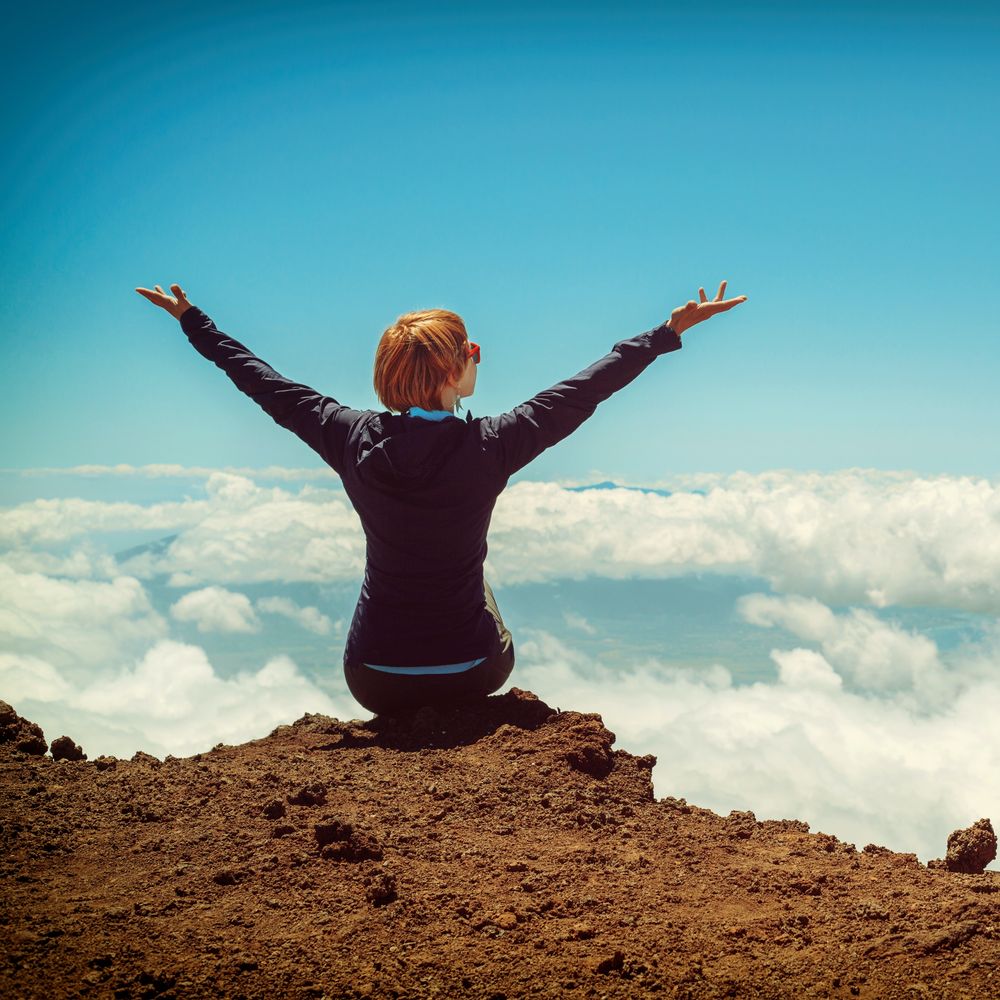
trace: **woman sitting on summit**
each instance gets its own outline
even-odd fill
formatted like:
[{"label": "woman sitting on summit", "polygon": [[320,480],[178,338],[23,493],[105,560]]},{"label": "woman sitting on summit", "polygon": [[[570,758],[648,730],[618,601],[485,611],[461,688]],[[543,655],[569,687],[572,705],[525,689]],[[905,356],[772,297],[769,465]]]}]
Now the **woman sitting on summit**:
[{"label": "woman sitting on summit", "polygon": [[239,342],[219,331],[206,313],[190,303],[180,285],[135,290],[177,318],[194,348],[218,367],[280,425],[295,433],[340,475],[345,491],[359,516],[367,541],[365,574],[345,646],[343,663],[348,687],[361,706],[377,714],[396,714],[429,704],[442,705],[484,697],[501,689],[514,669],[514,646],[483,573],[489,524],[495,503],[512,475],[578,428],[602,402],[636,378],[658,355],[680,349],[683,331],[746,300],[746,295],[724,300],[725,280],[713,301],[699,288],[700,299],[674,309],[668,322],[615,344],[609,353],[588,367],[499,416],[458,418],[462,398],[473,395],[481,353],[458,314],[441,308],[403,314],[382,335],[375,354],[374,389],[385,410],[356,410],[276,372]]}]

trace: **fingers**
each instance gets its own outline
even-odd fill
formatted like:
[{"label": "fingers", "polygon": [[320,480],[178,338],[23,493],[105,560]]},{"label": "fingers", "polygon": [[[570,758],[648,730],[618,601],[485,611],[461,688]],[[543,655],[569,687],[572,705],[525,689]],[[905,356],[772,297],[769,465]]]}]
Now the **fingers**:
[{"label": "fingers", "polygon": [[718,304],[720,310],[726,310],[730,309],[746,300],[748,298],[744,295],[732,299],[726,300]]},{"label": "fingers", "polygon": [[718,293],[716,298],[718,302],[722,300],[727,281],[723,280],[720,284]]},{"label": "fingers", "polygon": [[180,285],[175,283],[176,284],[171,285],[171,290],[175,295],[179,301],[187,301],[186,294],[183,290]]},{"label": "fingers", "polygon": [[700,301],[703,303],[707,301],[707,297],[704,288],[700,286],[699,293]]}]

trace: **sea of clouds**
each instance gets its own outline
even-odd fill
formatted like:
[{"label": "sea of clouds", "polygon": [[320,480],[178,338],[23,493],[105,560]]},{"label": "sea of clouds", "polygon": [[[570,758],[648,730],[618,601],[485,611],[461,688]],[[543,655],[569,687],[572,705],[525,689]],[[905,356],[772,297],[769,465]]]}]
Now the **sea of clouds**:
[{"label": "sea of clouds", "polygon": [[[721,811],[752,808],[760,818],[799,818],[861,846],[872,841],[927,858],[941,856],[948,831],[987,815],[1000,822],[1000,745],[993,735],[1000,708],[1000,485],[987,479],[851,470],[831,474],[785,473],[686,476],[636,488],[583,489],[525,480],[508,488],[494,510],[486,572],[494,588],[570,578],[648,579],[710,573],[759,578],[760,592],[741,595],[732,611],[741,621],[775,633],[772,680],[735,684],[735,663],[719,662],[698,672],[659,657],[644,657],[622,673],[581,650],[573,636],[595,628],[572,610],[552,630],[530,629],[514,637],[519,662],[512,682],[565,709],[600,712],[622,748],[656,754],[655,790]],[[69,732],[90,753],[182,755],[258,737],[310,710],[350,719],[370,716],[343,689],[322,685],[266,638],[275,621],[327,642],[339,630],[322,607],[296,604],[283,590],[293,583],[361,583],[365,540],[357,517],[335,476],[290,470],[226,470],[117,466],[59,470],[85,477],[178,478],[193,495],[149,504],[49,496],[0,508],[0,697],[54,736]],[[976,633],[949,650],[892,618],[896,608],[954,609],[979,615]],[[259,635],[258,660],[225,677],[192,635]],[[117,538],[167,539],[122,556]],[[150,591],[160,581],[177,595],[157,611]]]}]

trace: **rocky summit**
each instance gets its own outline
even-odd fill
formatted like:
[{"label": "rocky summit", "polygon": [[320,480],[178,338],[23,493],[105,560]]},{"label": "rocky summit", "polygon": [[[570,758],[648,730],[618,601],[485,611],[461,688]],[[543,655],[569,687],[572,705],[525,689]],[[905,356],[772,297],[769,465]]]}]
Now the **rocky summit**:
[{"label": "rocky summit", "polygon": [[875,844],[858,848],[796,820],[758,821],[750,811],[722,816],[674,797],[655,799],[650,777],[656,758],[625,753],[597,714],[556,710],[516,688],[472,706],[359,722],[308,714],[264,738],[183,758],[88,758],[70,737],[56,740],[50,756],[42,730],[0,702],[0,900],[0,995],[13,998],[98,997],[386,998],[671,997],[995,998],[1000,995],[1000,873],[983,870],[997,851],[989,819],[950,839],[946,857],[928,865]]}]

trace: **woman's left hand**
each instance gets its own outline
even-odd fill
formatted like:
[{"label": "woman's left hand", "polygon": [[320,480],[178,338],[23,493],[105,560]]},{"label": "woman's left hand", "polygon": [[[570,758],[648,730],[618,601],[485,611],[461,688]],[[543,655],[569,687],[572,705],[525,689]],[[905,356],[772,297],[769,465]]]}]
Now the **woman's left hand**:
[{"label": "woman's left hand", "polygon": [[166,310],[173,316],[178,319],[192,305],[187,299],[186,295],[179,284],[174,284],[170,286],[174,296],[167,295],[159,285],[154,286],[154,290],[139,287],[134,290],[156,305]]},{"label": "woman's left hand", "polygon": [[728,281],[723,280],[720,284],[718,294],[714,300],[709,301],[703,287],[699,288],[700,301],[689,300],[685,305],[673,310],[669,323],[670,327],[679,335],[694,325],[710,318],[720,312],[729,310],[747,300],[747,296],[743,295],[730,299],[724,300],[723,295]]}]

